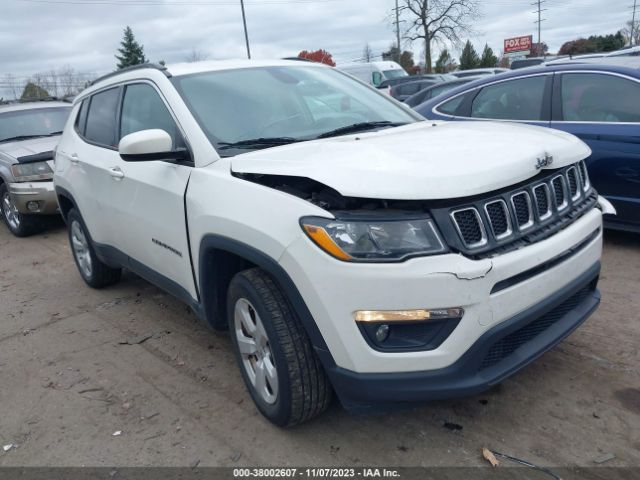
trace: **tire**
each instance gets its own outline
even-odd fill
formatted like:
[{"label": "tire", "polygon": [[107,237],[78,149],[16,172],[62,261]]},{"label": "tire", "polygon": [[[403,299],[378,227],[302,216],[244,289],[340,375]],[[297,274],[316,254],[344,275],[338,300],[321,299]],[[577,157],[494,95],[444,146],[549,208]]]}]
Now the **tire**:
[{"label": "tire", "polygon": [[114,268],[110,267],[98,259],[89,234],[79,212],[75,209],[71,209],[67,215],[67,220],[69,241],[73,257],[79,272],[84,281],[91,287],[97,289],[103,288],[116,283],[120,280],[122,270],[119,268]]},{"label": "tire", "polygon": [[258,409],[268,420],[279,426],[292,426],[309,420],[325,411],[332,399],[332,390],[328,379],[305,331],[277,284],[266,272],[259,268],[253,268],[236,274],[230,284],[227,299],[228,320],[234,351],[246,385]]},{"label": "tire", "polygon": [[45,223],[40,215],[29,215],[20,213],[15,206],[8,191],[6,184],[0,182],[0,211],[2,219],[12,234],[18,237],[26,237],[40,232],[45,229]]}]

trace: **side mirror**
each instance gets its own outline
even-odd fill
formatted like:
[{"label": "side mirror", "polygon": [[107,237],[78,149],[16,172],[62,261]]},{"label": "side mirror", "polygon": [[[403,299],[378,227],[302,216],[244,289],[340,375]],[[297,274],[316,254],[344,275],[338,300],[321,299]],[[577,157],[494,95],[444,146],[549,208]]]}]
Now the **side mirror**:
[{"label": "side mirror", "polygon": [[184,160],[188,158],[187,149],[180,149],[172,150],[172,140],[170,136],[166,131],[159,129],[150,129],[136,132],[127,135],[120,140],[118,149],[121,157],[124,161],[134,162],[160,160]]}]

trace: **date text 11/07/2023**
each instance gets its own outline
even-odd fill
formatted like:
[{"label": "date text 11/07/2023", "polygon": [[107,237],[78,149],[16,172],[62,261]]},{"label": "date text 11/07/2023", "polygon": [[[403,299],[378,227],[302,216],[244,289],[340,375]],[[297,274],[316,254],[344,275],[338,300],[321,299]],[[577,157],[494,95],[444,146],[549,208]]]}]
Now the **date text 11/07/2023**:
[{"label": "date text 11/07/2023", "polygon": [[297,477],[312,478],[399,478],[400,474],[397,470],[384,468],[239,468],[233,470],[233,478],[276,478],[280,477],[287,478]]}]

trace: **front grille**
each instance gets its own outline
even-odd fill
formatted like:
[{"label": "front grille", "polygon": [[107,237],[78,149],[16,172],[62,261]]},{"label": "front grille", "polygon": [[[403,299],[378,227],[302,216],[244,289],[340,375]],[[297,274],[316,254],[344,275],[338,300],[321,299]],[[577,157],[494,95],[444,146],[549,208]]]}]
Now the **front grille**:
[{"label": "front grille", "polygon": [[473,208],[457,211],[452,214],[453,218],[459,233],[467,245],[481,245],[485,240],[485,236],[480,217],[477,211]]},{"label": "front grille", "polygon": [[552,184],[554,195],[556,209],[560,210],[566,208],[567,204],[566,191],[565,186],[565,182],[563,176],[557,176],[552,180]]},{"label": "front grille", "polygon": [[495,237],[499,239],[509,235],[511,232],[509,216],[509,211],[503,199],[485,204],[485,209]]},{"label": "front grille", "polygon": [[534,180],[510,190],[494,193],[484,198],[477,197],[466,204],[455,206],[448,204],[430,210],[451,248],[473,258],[485,258],[534,243],[550,236],[574,221],[595,205],[597,201],[597,193],[591,189],[584,191],[583,170],[583,163],[561,169],[540,173]]},{"label": "front grille", "polygon": [[480,366],[480,371],[495,365],[515,352],[516,350],[534,339],[561,319],[569,312],[578,306],[589,294],[592,290],[592,287],[588,286],[575,293],[561,304],[549,312],[498,341],[489,349]]},{"label": "front grille", "polygon": [[530,198],[529,193],[525,191],[516,194],[511,197],[512,204],[516,218],[518,227],[522,230],[527,228],[533,224],[534,218],[533,211]]},{"label": "front grille", "polygon": [[581,182],[583,188],[583,192],[589,190],[590,186],[590,182],[587,169],[585,162],[580,162],[579,165],[579,171]]}]

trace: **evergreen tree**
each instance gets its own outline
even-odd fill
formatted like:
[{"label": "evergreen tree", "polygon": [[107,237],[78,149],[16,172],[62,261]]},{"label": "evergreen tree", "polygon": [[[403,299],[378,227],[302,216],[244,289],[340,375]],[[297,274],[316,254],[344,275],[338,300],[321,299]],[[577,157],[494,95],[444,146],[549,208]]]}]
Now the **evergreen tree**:
[{"label": "evergreen tree", "polygon": [[492,68],[496,67],[498,63],[498,59],[491,48],[486,43],[485,45],[480,62],[480,67],[485,68]]},{"label": "evergreen tree", "polygon": [[121,42],[121,46],[118,50],[120,55],[115,55],[115,57],[118,61],[117,67],[119,70],[130,66],[147,63],[147,60],[144,54],[144,49],[142,45],[137,42],[131,28],[127,26],[124,31],[124,36]]},{"label": "evergreen tree", "polygon": [[471,69],[478,68],[480,61],[478,55],[470,41],[468,40],[465,45],[462,52],[460,59],[460,70],[466,70]]}]

